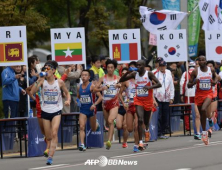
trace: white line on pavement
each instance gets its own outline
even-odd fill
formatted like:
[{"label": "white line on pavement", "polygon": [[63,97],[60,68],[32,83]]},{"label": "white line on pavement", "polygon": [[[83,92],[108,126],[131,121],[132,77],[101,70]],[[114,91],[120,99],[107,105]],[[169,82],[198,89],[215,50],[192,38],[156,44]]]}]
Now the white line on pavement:
[{"label": "white line on pavement", "polygon": [[[214,142],[210,142],[209,145],[222,143],[222,141],[216,141]],[[200,144],[196,144],[193,146],[201,146],[206,144],[202,143]]]},{"label": "white line on pavement", "polygon": [[139,153],[131,154],[123,155],[111,157],[111,159],[123,157],[126,157],[134,155],[139,155],[151,153],[152,152],[141,152],[143,153]]},{"label": "white line on pavement", "polygon": [[31,168],[28,170],[38,170],[42,169],[51,168],[62,166],[66,166],[70,164],[59,164],[57,165],[45,166],[43,167]]}]

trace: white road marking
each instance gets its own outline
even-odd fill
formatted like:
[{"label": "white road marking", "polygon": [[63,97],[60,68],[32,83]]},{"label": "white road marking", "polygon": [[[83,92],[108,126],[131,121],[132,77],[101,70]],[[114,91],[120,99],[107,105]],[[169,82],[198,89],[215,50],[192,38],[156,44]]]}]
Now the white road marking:
[{"label": "white road marking", "polygon": [[111,159],[123,157],[126,157],[134,155],[139,155],[151,153],[152,152],[144,152],[140,153],[130,154],[124,155],[116,156],[109,158]]},{"label": "white road marking", "polygon": [[41,167],[33,168],[28,169],[31,170],[38,170],[42,169],[51,168],[63,166],[66,166],[70,164],[59,164],[57,165],[53,165]]},{"label": "white road marking", "polygon": [[191,170],[191,168],[181,168],[179,169],[174,169],[177,170]]},{"label": "white road marking", "polygon": [[[216,141],[214,142],[210,142],[209,145],[222,143],[222,141]],[[196,144],[193,146],[201,146],[206,144],[202,143],[200,144]]]}]

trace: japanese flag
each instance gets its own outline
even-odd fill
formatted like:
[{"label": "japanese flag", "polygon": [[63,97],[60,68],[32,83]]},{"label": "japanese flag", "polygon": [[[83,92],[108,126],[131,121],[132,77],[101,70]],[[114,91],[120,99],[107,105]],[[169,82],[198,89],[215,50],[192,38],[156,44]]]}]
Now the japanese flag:
[{"label": "japanese flag", "polygon": [[159,10],[159,11],[149,8],[142,6],[141,5],[139,9],[141,16],[141,20],[143,25],[145,29],[153,34],[155,34],[159,31],[164,30],[171,30],[176,29],[181,22],[185,17],[188,14],[184,12],[183,12],[168,10]]},{"label": "japanese flag", "polygon": [[222,28],[221,15],[222,15],[219,7],[220,3],[220,0],[200,0],[199,4],[200,12],[202,19],[204,23],[202,27],[203,30],[221,30]]}]

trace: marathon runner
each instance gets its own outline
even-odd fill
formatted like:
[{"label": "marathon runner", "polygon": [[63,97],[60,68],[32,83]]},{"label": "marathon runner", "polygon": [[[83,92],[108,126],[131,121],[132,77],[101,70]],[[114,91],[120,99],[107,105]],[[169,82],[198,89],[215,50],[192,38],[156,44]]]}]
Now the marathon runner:
[{"label": "marathon runner", "polygon": [[[154,105],[153,94],[153,89],[161,87],[160,83],[153,73],[145,70],[145,61],[141,60],[139,60],[136,65],[138,70],[132,72],[128,72],[122,76],[119,82],[124,82],[131,79],[135,79],[136,89],[136,95],[134,98],[134,103],[136,107],[136,111],[138,118],[138,123],[139,143],[139,150],[143,150],[144,149],[144,145],[142,140],[143,130],[143,124],[145,124],[145,138],[149,139],[150,134],[149,131],[149,125],[151,114],[152,109]],[[154,83],[156,84],[152,84],[152,81],[156,82]]]},{"label": "marathon runner", "polygon": [[90,77],[90,71],[88,70],[83,70],[81,74],[81,78],[83,83],[79,86],[77,88],[77,96],[80,100],[81,103],[80,110],[79,122],[80,126],[80,139],[81,143],[79,147],[80,152],[81,151],[85,151],[86,149],[84,142],[85,136],[85,127],[87,120],[88,117],[90,121],[90,126],[92,131],[96,131],[99,130],[100,127],[98,122],[96,118],[96,105],[98,105],[102,100],[102,96],[99,91],[96,94],[98,97],[96,101],[95,102],[96,97],[95,94],[92,93],[94,86],[90,81],[89,83]]}]

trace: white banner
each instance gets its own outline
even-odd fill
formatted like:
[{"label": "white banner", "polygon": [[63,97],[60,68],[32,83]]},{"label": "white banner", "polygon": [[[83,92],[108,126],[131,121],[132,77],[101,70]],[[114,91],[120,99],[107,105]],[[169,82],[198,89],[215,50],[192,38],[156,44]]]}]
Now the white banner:
[{"label": "white banner", "polygon": [[0,27],[0,66],[8,66],[23,65],[27,65],[27,43],[26,30],[26,26],[13,26],[11,27]]},{"label": "white banner", "polygon": [[184,29],[180,30],[175,30],[163,31],[159,31],[157,35],[157,43],[158,57],[162,57],[166,62],[174,62],[187,61],[187,51],[188,53],[187,46],[187,39],[186,30]]},{"label": "white banner", "polygon": [[205,31],[205,35],[206,55],[207,60],[213,60],[219,62],[221,62],[222,58],[222,32],[218,30],[219,31]]},{"label": "white banner", "polygon": [[62,65],[79,64],[85,64],[86,60],[85,39],[85,31],[83,27],[79,28],[65,28],[55,29],[51,29],[51,43],[52,59],[56,61],[60,64]]},{"label": "white banner", "polygon": [[121,29],[119,30],[109,30],[109,48],[110,58],[118,61],[118,63],[128,63],[132,61],[136,61],[141,59],[141,46],[140,41],[141,43],[140,34],[140,29]]}]

